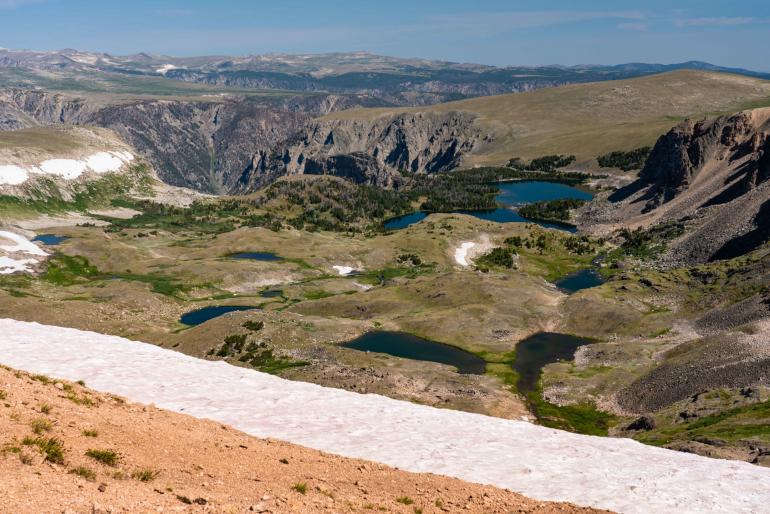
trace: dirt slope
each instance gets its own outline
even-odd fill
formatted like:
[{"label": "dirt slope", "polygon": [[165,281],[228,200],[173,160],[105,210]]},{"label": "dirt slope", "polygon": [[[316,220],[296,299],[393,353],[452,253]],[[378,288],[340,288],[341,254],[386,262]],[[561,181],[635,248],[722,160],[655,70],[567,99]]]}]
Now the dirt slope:
[{"label": "dirt slope", "polygon": [[[599,512],[570,505],[534,501],[511,492],[433,475],[409,473],[373,463],[339,457],[280,442],[254,438],[219,424],[123,401],[119,398],[91,391],[81,385],[59,382],[0,367],[0,512],[29,513],[62,512],[367,512],[521,512],[558,513]],[[111,450],[117,453],[117,461],[111,466],[86,455],[89,450]],[[53,439],[61,444],[63,454],[57,457],[55,445],[49,445],[48,460],[40,445]]]}]

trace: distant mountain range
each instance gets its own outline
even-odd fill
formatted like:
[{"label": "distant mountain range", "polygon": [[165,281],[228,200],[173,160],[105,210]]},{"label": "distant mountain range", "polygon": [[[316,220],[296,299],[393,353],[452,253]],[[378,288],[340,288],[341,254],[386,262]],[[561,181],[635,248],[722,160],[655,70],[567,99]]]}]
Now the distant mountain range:
[{"label": "distant mountain range", "polygon": [[174,57],[141,53],[127,56],[115,56],[104,53],[81,52],[71,49],[49,52],[1,49],[0,54],[0,86],[37,86],[36,77],[76,77],[82,80],[92,75],[95,80],[103,81],[111,76],[164,78],[225,88],[291,91],[365,95],[377,100],[382,105],[424,105],[472,97],[526,91],[567,84],[621,79],[683,69],[705,70],[733,73],[770,80],[770,74],[737,68],[723,67],[697,61],[666,65],[661,64],[631,63],[615,65],[543,66],[519,66],[501,67],[420,59],[397,58],[362,52],[299,55],[273,54],[236,57],[228,56]]}]

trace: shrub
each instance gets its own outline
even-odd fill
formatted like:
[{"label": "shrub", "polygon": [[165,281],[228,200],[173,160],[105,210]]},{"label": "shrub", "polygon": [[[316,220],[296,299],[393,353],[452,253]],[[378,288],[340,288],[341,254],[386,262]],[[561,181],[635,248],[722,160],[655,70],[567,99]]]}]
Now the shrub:
[{"label": "shrub", "polygon": [[94,481],[96,477],[96,473],[88,467],[83,466],[79,466],[74,468],[69,471],[70,474],[74,474],[79,476],[89,481]]},{"label": "shrub", "polygon": [[406,505],[410,505],[414,503],[414,500],[407,496],[403,496],[396,499],[397,502]]},{"label": "shrub", "polygon": [[119,454],[112,450],[106,450],[90,449],[86,451],[85,455],[101,463],[112,467],[116,466],[120,458]]},{"label": "shrub", "polygon": [[49,432],[52,428],[52,422],[46,419],[41,418],[31,421],[30,425],[33,431],[36,435],[40,435],[44,432]]},{"label": "shrub", "polygon": [[306,494],[307,489],[307,485],[304,483],[296,483],[290,488],[293,490],[301,494]]},{"label": "shrub", "polygon": [[147,469],[143,469],[141,470],[137,470],[132,473],[131,477],[142,482],[149,482],[155,479],[160,475],[159,471]]},{"label": "shrub", "polygon": [[39,438],[25,437],[22,441],[22,445],[32,446],[36,446],[45,456],[46,461],[56,464],[64,464],[64,452],[63,443],[59,440],[55,438]]},{"label": "shrub", "polygon": [[512,268],[514,264],[513,256],[516,252],[512,248],[506,247],[496,247],[486,254],[475,260],[476,266],[480,268],[497,267],[508,268]]},{"label": "shrub", "polygon": [[251,331],[255,332],[259,331],[263,329],[265,325],[263,321],[256,321],[250,320],[243,323],[242,326],[247,329]]}]

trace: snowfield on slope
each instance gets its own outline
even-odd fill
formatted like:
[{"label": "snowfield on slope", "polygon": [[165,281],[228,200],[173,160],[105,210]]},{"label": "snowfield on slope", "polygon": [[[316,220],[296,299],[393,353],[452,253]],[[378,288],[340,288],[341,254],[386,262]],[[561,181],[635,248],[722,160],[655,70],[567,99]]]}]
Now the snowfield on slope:
[{"label": "snowfield on slope", "polygon": [[46,252],[23,236],[14,232],[0,230],[0,243],[7,241],[13,242],[15,244],[0,244],[0,271],[0,275],[5,275],[20,272],[31,272],[33,266],[41,262],[36,258],[15,258],[11,256],[3,255],[1,253],[8,253],[16,255],[21,254],[33,255],[39,257],[44,257],[48,255]]},{"label": "snowfield on slope", "polygon": [[460,246],[456,248],[454,255],[455,260],[458,265],[466,267],[469,266],[468,257],[468,251],[477,245],[475,242],[463,242]]},{"label": "snowfield on slope", "polygon": [[43,174],[62,177],[63,179],[70,180],[77,178],[89,170],[98,174],[118,171],[126,164],[135,159],[134,155],[126,151],[114,151],[112,152],[97,152],[87,157],[83,160],[69,159],[51,159],[43,161],[39,166],[0,165],[0,185],[20,185],[27,181],[31,175]]},{"label": "snowfield on slope", "polygon": [[0,318],[0,362],[11,367],[70,380],[84,380],[89,387],[178,412],[219,421],[256,436],[278,439],[349,457],[372,460],[415,472],[430,472],[510,489],[538,499],[562,501],[632,513],[665,512],[766,512],[770,501],[770,470],[742,462],[718,460],[643,445],[632,440],[583,436],[522,422],[423,406],[374,395],[364,395],[285,379],[219,362],[201,360],[152,345],[105,335]]}]

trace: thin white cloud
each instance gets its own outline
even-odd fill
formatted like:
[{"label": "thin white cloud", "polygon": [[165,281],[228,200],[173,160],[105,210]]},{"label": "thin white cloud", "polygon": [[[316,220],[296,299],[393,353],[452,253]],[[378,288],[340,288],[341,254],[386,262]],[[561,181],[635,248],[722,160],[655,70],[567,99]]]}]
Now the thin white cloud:
[{"label": "thin white cloud", "polygon": [[624,22],[618,24],[617,28],[621,30],[636,31],[640,32],[647,31],[649,27],[647,23],[641,22]]},{"label": "thin white cloud", "polygon": [[197,13],[190,9],[159,9],[154,12],[160,16],[175,17],[187,17],[192,16]]},{"label": "thin white cloud", "polygon": [[675,22],[676,26],[680,28],[694,26],[732,26],[766,22],[769,21],[751,17],[701,17],[699,18],[693,18],[677,19]]},{"label": "thin white cloud", "polygon": [[0,0],[0,9],[12,9],[20,7],[27,5],[44,3],[48,0]]},{"label": "thin white cloud", "polygon": [[486,12],[431,16],[428,20],[428,25],[456,30],[460,29],[520,29],[537,28],[560,25],[570,23],[604,20],[628,20],[643,21],[646,17],[642,11],[512,11],[510,12]]}]

